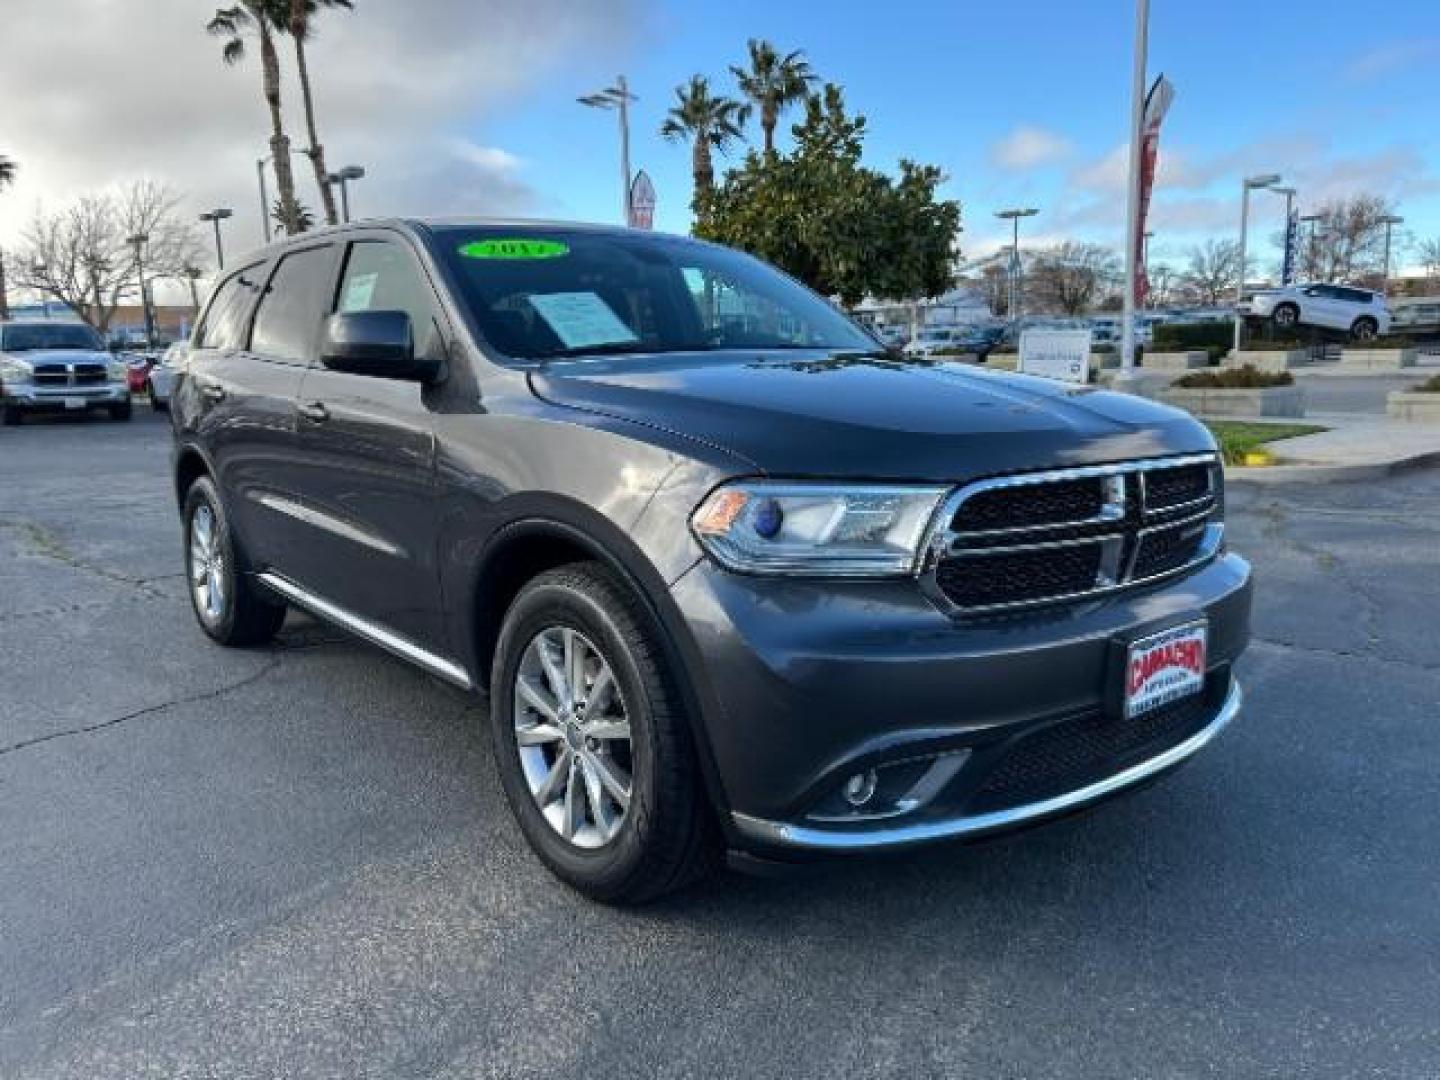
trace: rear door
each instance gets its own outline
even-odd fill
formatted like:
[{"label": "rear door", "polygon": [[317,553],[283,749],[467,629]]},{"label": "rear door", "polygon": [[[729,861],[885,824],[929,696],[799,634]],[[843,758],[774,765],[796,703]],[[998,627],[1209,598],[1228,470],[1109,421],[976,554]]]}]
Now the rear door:
[{"label": "rear door", "polygon": [[[298,415],[302,493],[315,530],[315,542],[294,569],[297,583],[347,610],[430,649],[443,651],[443,620],[436,563],[435,442],[429,389],[417,382],[331,371],[316,361],[306,371],[300,393]],[[428,277],[408,242],[396,234],[378,231],[359,234],[343,250],[338,286],[317,313],[317,319],[334,311],[397,310],[409,313],[416,352],[444,356],[450,332]]]},{"label": "rear door", "polygon": [[259,261],[234,272],[219,285],[196,334],[176,414],[183,432],[192,431],[214,467],[228,515],[254,568],[271,566],[296,536],[293,520],[276,513],[271,503],[294,498],[287,466],[296,453],[295,401],[304,368],[263,361],[246,347],[251,317],[267,279],[268,264]]}]

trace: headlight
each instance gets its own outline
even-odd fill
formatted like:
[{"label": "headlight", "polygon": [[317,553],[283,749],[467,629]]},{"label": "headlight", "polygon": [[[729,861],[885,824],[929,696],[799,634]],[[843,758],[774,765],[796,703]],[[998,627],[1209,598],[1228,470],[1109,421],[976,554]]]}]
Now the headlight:
[{"label": "headlight", "polygon": [[920,563],[920,546],[937,507],[948,489],[941,487],[842,485],[756,480],[725,484],[713,491],[692,515],[691,526],[700,543],[715,559],[731,570],[762,574],[887,577],[912,574]]},{"label": "headlight", "polygon": [[127,379],[128,370],[127,366],[124,362],[115,360],[107,361],[107,374],[110,381],[123,381]]},{"label": "headlight", "polygon": [[0,357],[0,381],[14,383],[29,382],[32,376],[32,370],[29,364],[22,361]]}]

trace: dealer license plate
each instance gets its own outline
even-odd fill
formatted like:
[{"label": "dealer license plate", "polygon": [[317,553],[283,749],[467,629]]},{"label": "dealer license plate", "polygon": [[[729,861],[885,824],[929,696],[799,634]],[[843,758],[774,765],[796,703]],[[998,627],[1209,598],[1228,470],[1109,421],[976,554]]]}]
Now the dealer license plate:
[{"label": "dealer license plate", "polygon": [[1202,621],[1173,628],[1131,643],[1125,671],[1125,715],[1129,718],[1138,717],[1201,691],[1205,680],[1207,637],[1207,624]]},{"label": "dealer license plate", "polygon": [[63,400],[63,407],[68,410],[77,410],[86,408],[87,402],[85,398],[77,397],[65,397]]}]

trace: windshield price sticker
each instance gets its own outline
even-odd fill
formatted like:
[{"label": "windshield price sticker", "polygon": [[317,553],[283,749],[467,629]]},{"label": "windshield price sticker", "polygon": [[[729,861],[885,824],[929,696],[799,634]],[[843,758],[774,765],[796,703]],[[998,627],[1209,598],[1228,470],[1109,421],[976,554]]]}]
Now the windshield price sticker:
[{"label": "windshield price sticker", "polygon": [[570,250],[567,244],[557,241],[528,238],[502,238],[473,241],[462,245],[458,250],[461,255],[468,258],[483,259],[528,260],[556,258],[568,255]]},{"label": "windshield price sticker", "polygon": [[531,295],[527,298],[567,349],[637,342],[639,338],[597,293],[587,291]]}]

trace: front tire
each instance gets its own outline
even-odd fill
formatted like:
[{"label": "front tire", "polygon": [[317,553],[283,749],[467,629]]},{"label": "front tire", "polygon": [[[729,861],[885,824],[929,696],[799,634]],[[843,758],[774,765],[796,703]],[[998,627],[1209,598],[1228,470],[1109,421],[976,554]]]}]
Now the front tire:
[{"label": "front tire", "polygon": [[609,903],[640,903],[674,890],[702,876],[713,864],[716,845],[686,717],[653,622],[635,596],[598,563],[577,563],[542,573],[525,586],[504,618],[492,673],[490,722],[495,758],[507,799],[530,846],[554,874],[589,897]]},{"label": "front tire", "polygon": [[1275,308],[1272,314],[1272,322],[1277,329],[1288,330],[1294,329],[1299,323],[1299,308],[1293,303],[1282,303]]},{"label": "front tire", "polygon": [[132,403],[128,400],[122,404],[110,406],[108,410],[110,418],[114,421],[119,422],[126,422],[130,420],[132,416]]},{"label": "front tire", "polygon": [[23,420],[23,413],[19,408],[11,406],[7,406],[3,408],[3,414],[0,414],[0,421],[5,426],[17,426],[21,424]]},{"label": "front tire", "polygon": [[248,573],[215,486],[208,477],[200,477],[186,492],[182,517],[185,528],[185,568],[192,608],[203,631],[219,644],[237,647],[260,645],[272,639],[284,621],[286,609],[261,592]]},{"label": "front tire", "polygon": [[1375,319],[1366,316],[1356,320],[1351,329],[1351,336],[1353,340],[1360,342],[1372,340],[1378,334],[1378,324]]}]

